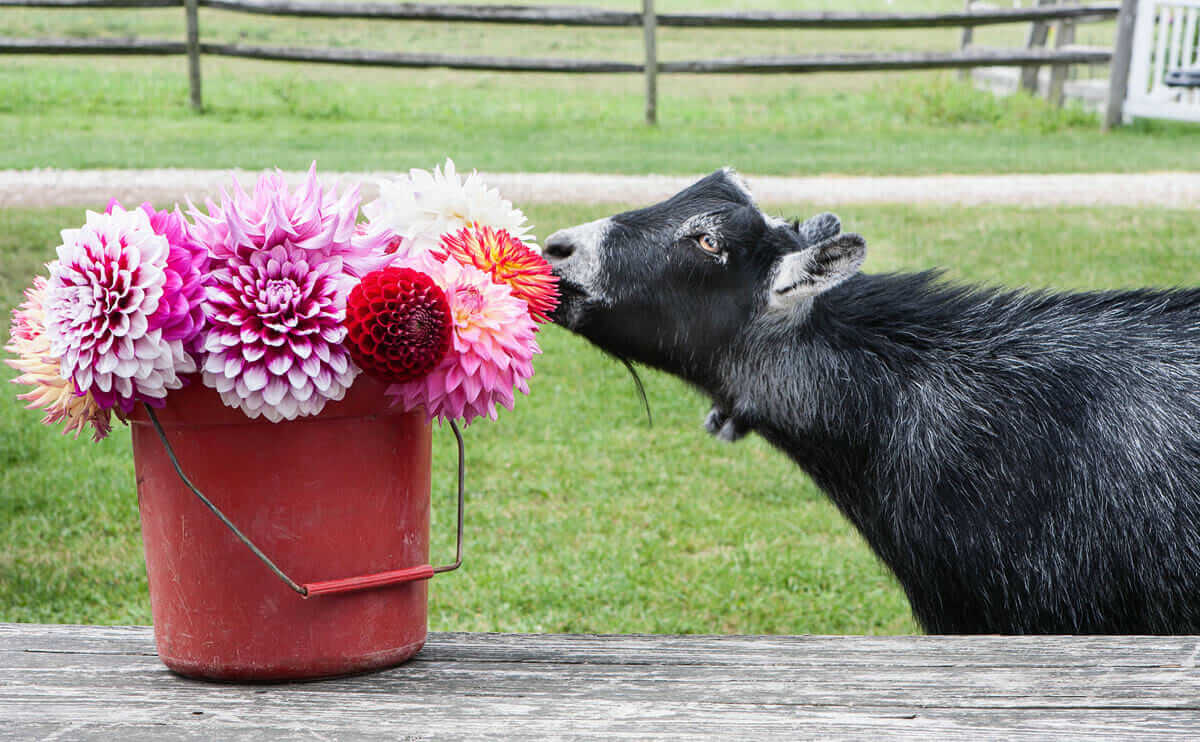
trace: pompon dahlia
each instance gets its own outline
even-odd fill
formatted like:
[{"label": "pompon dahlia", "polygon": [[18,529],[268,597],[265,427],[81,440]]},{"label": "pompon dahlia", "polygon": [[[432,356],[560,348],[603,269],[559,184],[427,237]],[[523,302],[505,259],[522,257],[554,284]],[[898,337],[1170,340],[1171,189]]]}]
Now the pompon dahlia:
[{"label": "pompon dahlia", "polygon": [[111,410],[101,409],[91,392],[77,393],[73,382],[61,376],[59,359],[51,354],[49,341],[45,334],[43,305],[47,288],[47,279],[38,276],[31,287],[25,291],[26,301],[13,311],[10,340],[4,349],[15,355],[16,359],[6,359],[7,364],[21,373],[12,382],[33,387],[31,391],[18,395],[18,399],[28,401],[27,409],[44,409],[46,414],[42,422],[48,425],[65,422],[63,434],[73,434],[76,439],[84,427],[90,424],[94,429],[93,438],[98,442],[111,431]]},{"label": "pompon dahlia", "polygon": [[295,193],[290,191],[282,172],[262,174],[251,195],[247,195],[235,178],[232,196],[224,192],[219,206],[206,199],[207,215],[192,204],[190,212],[195,222],[195,234],[217,260],[247,259],[251,252],[271,249],[286,242],[292,247],[316,252],[324,257],[342,257],[346,270],[355,275],[363,275],[375,266],[370,257],[381,250],[395,236],[383,230],[368,232],[356,229],[360,200],[357,185],[338,198],[333,190],[325,191],[317,180],[315,161]]},{"label": "pompon dahlia", "polygon": [[389,267],[369,274],[352,290],[347,300],[345,324],[348,330],[347,345],[353,358],[363,370],[385,381],[400,383],[420,378],[431,371],[445,356],[452,344],[452,316],[445,294],[429,275],[407,268]]},{"label": "pompon dahlia", "polygon": [[359,372],[342,343],[347,331],[343,326],[346,277],[340,257],[330,257],[284,242],[267,249],[257,249],[229,259],[212,271],[204,308],[209,327],[206,334],[202,381],[219,392],[226,405],[239,408],[252,418],[263,415],[273,422],[319,413],[328,400],[340,400]]},{"label": "pompon dahlia", "polygon": [[[182,340],[187,351],[196,351],[204,321],[202,304],[204,297],[203,279],[209,261],[207,248],[194,238],[190,227],[177,206],[173,212],[155,209],[147,202],[140,207],[147,215],[154,232],[166,238],[169,248],[165,270],[167,286],[178,287],[177,291],[166,291],[151,324],[160,324],[165,340]],[[106,212],[110,214],[121,205],[114,199],[109,202]]]},{"label": "pompon dahlia", "polygon": [[453,234],[442,235],[440,250],[464,265],[472,265],[489,274],[495,282],[508,284],[514,296],[526,302],[530,315],[538,322],[545,322],[558,303],[558,280],[545,260],[504,229],[494,230],[488,226],[472,225]]},{"label": "pompon dahlia", "polygon": [[380,197],[362,208],[369,221],[367,233],[374,241],[384,244],[397,237],[401,238],[400,253],[411,254],[437,249],[442,235],[476,223],[507,231],[535,251],[540,251],[524,214],[501,196],[497,190],[487,186],[474,171],[461,181],[452,160],[447,159],[444,168],[435,168],[433,172],[413,168],[407,176],[379,181]]},{"label": "pompon dahlia", "polygon": [[514,388],[528,394],[527,379],[533,375],[532,356],[541,352],[535,338],[536,327],[523,301],[515,297],[508,285],[494,283],[487,274],[472,266],[463,266],[451,257],[440,263],[427,254],[412,258],[408,265],[431,276],[445,292],[453,321],[452,350],[427,376],[403,383],[390,385],[385,392],[407,411],[424,405],[429,416],[441,420],[462,418],[466,425],[477,417],[497,418],[497,402],[511,411],[514,401]]},{"label": "pompon dahlia", "polygon": [[127,211],[115,204],[107,215],[88,211],[86,223],[81,229],[62,230],[63,244],[57,248],[58,260],[49,265],[50,275],[44,300],[45,328],[52,355],[61,359],[60,374],[73,381],[78,392],[90,392],[102,409],[118,408],[118,414],[129,414],[138,400],[161,406],[168,390],[182,387],[179,375],[197,370],[193,358],[185,351],[183,335],[169,340],[163,329],[177,326],[176,307],[188,315],[186,286],[168,277],[171,248],[167,238],[155,232],[146,213],[139,209]]}]

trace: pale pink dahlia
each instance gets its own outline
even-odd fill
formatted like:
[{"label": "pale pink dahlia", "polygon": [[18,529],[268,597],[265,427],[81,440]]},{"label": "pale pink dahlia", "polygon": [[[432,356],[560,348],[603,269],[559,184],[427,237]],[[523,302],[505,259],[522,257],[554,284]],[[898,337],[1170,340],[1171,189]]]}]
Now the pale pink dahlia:
[{"label": "pale pink dahlia", "polygon": [[48,425],[65,422],[63,433],[77,436],[87,424],[93,427],[95,441],[104,438],[111,430],[111,411],[100,407],[90,392],[78,393],[73,382],[61,376],[59,359],[51,354],[49,341],[45,334],[43,303],[47,286],[46,278],[38,277],[31,288],[25,291],[26,301],[13,311],[10,340],[4,349],[15,355],[16,359],[6,359],[6,363],[21,373],[12,382],[33,387],[31,391],[18,395],[18,399],[28,401],[27,409],[44,409],[46,414],[42,422]]},{"label": "pale pink dahlia", "polygon": [[259,177],[252,196],[246,193],[235,179],[232,196],[223,192],[220,205],[206,199],[207,215],[192,205],[190,212],[194,219],[196,235],[216,260],[246,259],[251,252],[270,249],[285,242],[292,247],[317,253],[324,257],[341,257],[348,273],[360,276],[377,266],[369,263],[395,235],[378,229],[370,234],[356,228],[361,198],[356,185],[339,198],[333,190],[325,191],[317,180],[315,161],[304,180],[294,193],[290,191],[281,171]]},{"label": "pale pink dahlia", "polygon": [[347,331],[343,325],[347,278],[340,258],[330,257],[284,242],[267,249],[249,251],[244,257],[233,256],[213,270],[204,309],[209,324],[204,345],[203,383],[217,390],[227,405],[241,409],[252,419],[262,414],[273,422],[318,413],[328,400],[340,400],[359,372],[342,343]]},{"label": "pale pink dahlia", "polygon": [[185,285],[168,277],[171,248],[167,238],[155,232],[145,211],[126,211],[114,203],[110,214],[89,213],[82,229],[62,230],[63,244],[57,248],[58,260],[49,265],[50,275],[44,303],[46,333],[52,355],[61,359],[60,374],[72,380],[79,392],[90,392],[102,409],[117,408],[119,415],[131,412],[137,400],[161,406],[168,390],[182,387],[179,375],[197,370],[194,361],[185,349],[183,333],[172,331],[173,339],[164,335],[164,328],[177,328],[176,307],[188,315]]},{"label": "pale pink dahlia", "polygon": [[451,257],[439,262],[425,253],[400,263],[430,275],[446,294],[453,322],[452,349],[426,377],[403,383],[389,385],[387,392],[405,411],[424,406],[431,419],[462,419],[467,424],[477,417],[497,418],[497,403],[511,410],[514,402],[514,388],[529,394],[527,379],[533,375],[532,356],[541,352],[535,339],[536,328],[524,301],[514,296],[509,286],[493,282],[488,274],[472,266],[464,266]]}]

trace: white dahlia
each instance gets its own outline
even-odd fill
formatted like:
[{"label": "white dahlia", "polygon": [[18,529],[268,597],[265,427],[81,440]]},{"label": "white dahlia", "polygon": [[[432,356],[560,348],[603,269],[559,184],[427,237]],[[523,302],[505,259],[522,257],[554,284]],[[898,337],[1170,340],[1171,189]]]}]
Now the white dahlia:
[{"label": "white dahlia", "polygon": [[319,413],[328,400],[340,400],[359,372],[342,343],[347,331],[342,324],[349,279],[340,258],[329,257],[284,241],[272,247],[234,255],[212,272],[212,283],[206,288],[205,313],[208,325],[203,366],[203,382],[218,391],[226,405],[241,409],[252,419],[262,415],[273,422]]},{"label": "white dahlia", "polygon": [[171,248],[166,237],[155,232],[146,212],[140,209],[129,211],[115,205],[108,214],[88,212],[84,227],[62,231],[63,244],[57,248],[58,260],[49,265],[50,276],[44,301],[45,331],[51,355],[60,359],[60,375],[73,381],[79,393],[90,392],[102,409],[118,408],[119,414],[129,414],[138,400],[161,405],[168,391],[183,386],[179,375],[197,370],[183,339],[166,339],[163,328],[173,313],[164,310],[183,300],[176,296],[183,288],[178,281],[168,281],[167,268]]},{"label": "white dahlia", "polygon": [[413,168],[406,177],[380,180],[380,197],[362,208],[369,221],[367,234],[377,242],[389,235],[399,240],[398,252],[410,254],[438,249],[442,235],[455,232],[473,225],[486,226],[496,230],[504,230],[533,250],[541,253],[526,217],[495,189],[488,187],[474,170],[463,181],[456,171],[452,160],[447,159],[444,168],[436,168],[431,172]]}]

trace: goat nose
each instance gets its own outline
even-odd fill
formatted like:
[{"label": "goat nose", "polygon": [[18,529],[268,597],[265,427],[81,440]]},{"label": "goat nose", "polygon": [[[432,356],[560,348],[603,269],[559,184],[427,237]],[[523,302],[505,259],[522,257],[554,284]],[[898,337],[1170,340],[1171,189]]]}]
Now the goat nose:
[{"label": "goat nose", "polygon": [[563,261],[570,257],[576,250],[576,245],[569,235],[565,234],[565,230],[561,230],[552,234],[548,237],[543,245],[543,255],[546,260],[551,263]]}]

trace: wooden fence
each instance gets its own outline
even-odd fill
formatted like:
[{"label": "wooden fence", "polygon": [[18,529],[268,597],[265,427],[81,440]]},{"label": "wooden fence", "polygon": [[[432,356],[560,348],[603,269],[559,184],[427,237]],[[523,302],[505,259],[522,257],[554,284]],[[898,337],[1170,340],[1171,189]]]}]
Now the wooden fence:
[{"label": "wooden fence", "polygon": [[[646,76],[646,122],[654,124],[657,117],[657,74],[787,73],[1013,66],[1036,70],[1037,66],[1106,63],[1113,59],[1112,49],[1069,46],[1054,48],[985,49],[969,48],[944,52],[860,53],[732,58],[665,62],[657,59],[657,28],[886,29],[962,27],[1117,18],[1121,2],[1026,8],[995,8],[939,13],[888,13],[737,11],[698,13],[655,13],[654,0],[644,0],[642,13],[575,6],[502,6],[414,3],[346,3],[317,0],[0,0],[0,8],[138,9],[183,7],[186,15],[186,37],[183,41],[140,39],[19,39],[0,37],[0,54],[188,55],[191,102],[196,111],[202,110],[200,56],[205,55],[330,64],[557,73],[640,73]],[[393,52],[361,49],[303,48],[203,42],[200,37],[198,7],[241,13],[294,17],[601,27],[642,27],[645,53],[643,63],[601,60],[497,57]]]}]

